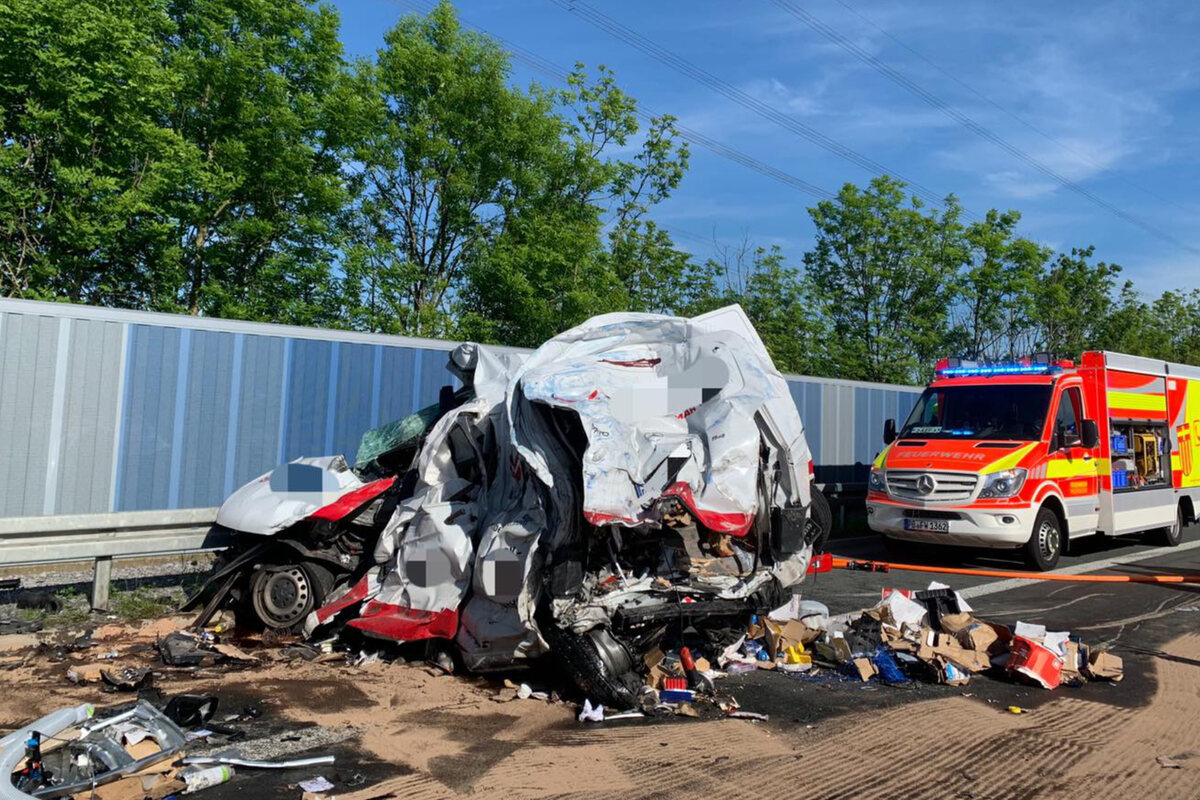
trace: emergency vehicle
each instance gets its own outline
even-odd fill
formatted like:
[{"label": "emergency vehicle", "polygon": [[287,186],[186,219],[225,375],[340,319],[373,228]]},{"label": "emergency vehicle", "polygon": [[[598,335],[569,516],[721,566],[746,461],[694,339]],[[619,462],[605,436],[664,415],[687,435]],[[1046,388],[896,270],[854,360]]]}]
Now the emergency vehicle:
[{"label": "emergency vehicle", "polygon": [[1078,363],[1040,355],[1012,364],[979,363],[945,358],[902,427],[887,419],[884,428],[884,447],[871,467],[867,503],[869,526],[891,540],[979,547],[1022,549],[1033,569],[1052,570],[1068,542],[1095,533],[1114,536],[1147,532],[1158,543],[1169,547],[1180,543],[1184,525],[1195,521],[1200,502],[1200,368],[1109,352],[1086,352]]}]

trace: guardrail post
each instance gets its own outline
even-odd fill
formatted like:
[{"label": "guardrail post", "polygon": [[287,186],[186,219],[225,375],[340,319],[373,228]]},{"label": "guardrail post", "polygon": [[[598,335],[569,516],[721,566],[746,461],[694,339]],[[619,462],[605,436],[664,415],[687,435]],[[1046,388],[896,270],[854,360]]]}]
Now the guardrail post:
[{"label": "guardrail post", "polygon": [[111,557],[104,556],[95,558],[91,602],[91,610],[109,611],[109,603],[112,561]]}]

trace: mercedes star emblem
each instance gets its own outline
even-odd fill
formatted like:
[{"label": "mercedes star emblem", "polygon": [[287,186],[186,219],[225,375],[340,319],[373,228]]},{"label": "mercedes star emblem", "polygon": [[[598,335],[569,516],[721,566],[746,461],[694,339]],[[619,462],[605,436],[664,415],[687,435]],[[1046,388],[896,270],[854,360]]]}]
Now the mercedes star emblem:
[{"label": "mercedes star emblem", "polygon": [[932,475],[926,474],[922,474],[917,481],[917,487],[921,494],[926,495],[932,494],[936,487],[936,482]]}]

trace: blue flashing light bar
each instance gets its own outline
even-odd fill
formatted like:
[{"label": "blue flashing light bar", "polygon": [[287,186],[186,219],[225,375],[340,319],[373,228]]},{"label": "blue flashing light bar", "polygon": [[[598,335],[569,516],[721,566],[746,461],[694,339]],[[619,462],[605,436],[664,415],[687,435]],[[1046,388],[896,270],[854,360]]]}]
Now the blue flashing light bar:
[{"label": "blue flashing light bar", "polygon": [[1032,363],[1028,364],[987,364],[967,366],[946,367],[938,371],[938,375],[945,377],[962,377],[1008,375],[1041,375],[1061,371],[1061,368],[1056,365],[1041,363]]}]

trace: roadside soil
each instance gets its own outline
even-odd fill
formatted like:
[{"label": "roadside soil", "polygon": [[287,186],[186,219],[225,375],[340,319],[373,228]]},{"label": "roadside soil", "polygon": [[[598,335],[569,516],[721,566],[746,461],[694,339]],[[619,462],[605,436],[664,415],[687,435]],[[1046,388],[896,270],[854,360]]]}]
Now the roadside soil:
[{"label": "roadside soil", "polygon": [[[97,684],[74,685],[66,679],[67,670],[112,650],[120,655],[105,667],[155,666],[155,687],[165,695],[204,691],[220,696],[219,719],[253,705],[262,715],[233,723],[246,731],[247,739],[229,747],[273,748],[277,758],[336,753],[336,766],[283,771],[240,770],[230,784],[203,792],[203,798],[301,797],[296,783],[320,773],[335,783],[340,800],[412,797],[644,797],[767,796],[797,793],[820,798],[1004,798],[1094,794],[1194,798],[1200,785],[1200,635],[1186,633],[1146,657],[1147,691],[1142,704],[1110,702],[1129,688],[1125,682],[1046,692],[1012,685],[923,688],[901,705],[882,702],[882,694],[847,685],[829,687],[845,699],[830,717],[806,717],[795,709],[770,707],[771,721],[676,719],[578,724],[575,703],[518,699],[502,680],[446,675],[423,663],[283,662],[278,648],[257,647],[253,638],[237,643],[256,659],[247,667],[163,668],[152,647],[156,638],[186,624],[186,618],[167,618],[140,625],[113,624],[94,631],[95,647],[53,662],[53,651],[36,645],[49,636],[0,636],[0,729],[7,730],[61,706],[87,701],[100,706],[131,702],[133,693],[103,694]],[[1028,714],[1006,712],[1006,696],[1041,692]],[[562,689],[532,677],[534,688]]]}]

